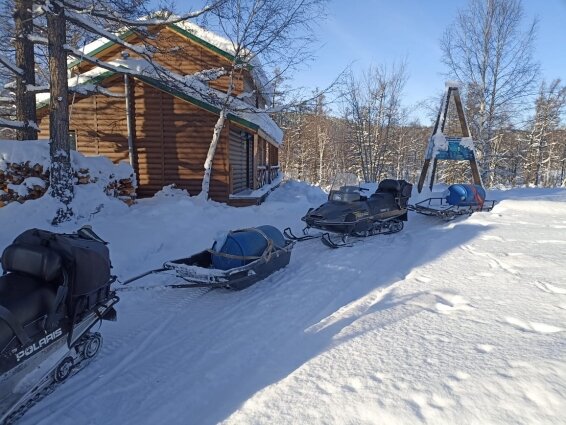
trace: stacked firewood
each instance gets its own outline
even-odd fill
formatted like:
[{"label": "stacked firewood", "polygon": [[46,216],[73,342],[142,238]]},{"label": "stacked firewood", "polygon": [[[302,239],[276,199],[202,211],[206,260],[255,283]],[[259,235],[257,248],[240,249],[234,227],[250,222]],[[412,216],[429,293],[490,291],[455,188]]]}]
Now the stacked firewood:
[{"label": "stacked firewood", "polygon": [[[24,163],[7,163],[6,170],[0,169],[0,207],[12,202],[18,202],[22,203],[30,199],[37,199],[44,195],[49,186],[49,169],[45,169],[41,164],[36,164],[32,165],[28,162]],[[118,179],[115,175],[110,175],[107,183],[104,188],[105,193],[109,196],[118,198],[128,205],[135,203],[136,196],[135,187],[135,180],[133,174],[128,178]],[[74,171],[76,185],[83,185],[97,183],[98,177],[91,177],[89,170],[82,168]]]},{"label": "stacked firewood", "polygon": [[111,182],[106,186],[105,191],[108,196],[116,197],[124,202],[129,206],[135,203],[136,195],[136,189],[134,185],[133,176],[129,178],[121,179],[114,179],[114,175],[111,175]]},{"label": "stacked firewood", "polygon": [[44,170],[42,164],[36,164],[32,165],[28,162],[24,163],[8,163],[5,170],[0,169],[0,207],[8,203],[16,201],[22,203],[29,199],[36,199],[42,196],[47,190],[49,183],[49,170]]}]

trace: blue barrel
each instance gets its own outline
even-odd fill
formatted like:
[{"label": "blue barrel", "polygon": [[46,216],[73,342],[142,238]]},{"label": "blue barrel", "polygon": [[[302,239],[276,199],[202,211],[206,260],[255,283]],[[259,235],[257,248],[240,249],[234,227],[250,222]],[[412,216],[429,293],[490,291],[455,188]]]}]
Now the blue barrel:
[{"label": "blue barrel", "polygon": [[[243,257],[257,257],[262,255],[266,248],[268,243],[265,237],[259,232],[252,229],[249,229],[240,231],[230,232],[220,249],[214,245],[212,249],[216,252]],[[212,264],[214,269],[227,270],[243,266],[255,260],[251,259],[230,258],[225,256],[212,254]],[[285,239],[281,232],[273,226],[269,225],[263,225],[256,228],[272,240],[275,248],[283,248],[285,245]]]},{"label": "blue barrel", "polygon": [[484,189],[481,185],[463,184],[455,184],[448,187],[445,198],[450,205],[459,206],[481,206],[484,202],[486,194]]}]

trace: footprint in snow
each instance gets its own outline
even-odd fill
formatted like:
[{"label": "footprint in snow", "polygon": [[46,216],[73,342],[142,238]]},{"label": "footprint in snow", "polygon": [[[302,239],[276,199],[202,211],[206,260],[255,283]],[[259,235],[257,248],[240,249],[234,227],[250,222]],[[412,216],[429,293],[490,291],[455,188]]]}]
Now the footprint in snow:
[{"label": "footprint in snow", "polygon": [[418,282],[423,283],[428,283],[432,281],[432,279],[428,277],[424,276],[419,276],[415,278]]},{"label": "footprint in snow", "polygon": [[510,317],[506,317],[505,320],[507,323],[519,330],[527,332],[531,332],[544,334],[553,333],[564,331],[562,328],[555,326],[543,323],[535,322],[525,322],[519,319]]},{"label": "footprint in snow", "polygon": [[457,371],[452,375],[450,375],[450,378],[456,381],[464,381],[470,378],[471,376],[471,375],[465,372],[461,371]]},{"label": "footprint in snow", "polygon": [[491,241],[496,241],[505,242],[505,239],[501,237],[494,235],[485,235],[481,237],[482,240]]},{"label": "footprint in snow", "polygon": [[479,344],[475,347],[478,352],[483,353],[489,353],[493,351],[494,347],[494,346],[487,344]]},{"label": "footprint in snow", "polygon": [[534,285],[541,290],[548,293],[559,294],[566,294],[566,289],[543,282],[537,281],[535,281]]},{"label": "footprint in snow", "polygon": [[471,307],[466,299],[459,295],[447,293],[437,292],[431,293],[439,300],[434,306],[438,313],[445,314],[451,314],[457,311],[466,311],[473,310],[473,307]]}]

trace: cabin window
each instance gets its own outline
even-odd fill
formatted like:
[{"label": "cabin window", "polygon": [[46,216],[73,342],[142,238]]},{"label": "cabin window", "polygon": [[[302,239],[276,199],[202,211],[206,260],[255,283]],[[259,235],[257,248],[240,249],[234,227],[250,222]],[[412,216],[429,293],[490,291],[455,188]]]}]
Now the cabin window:
[{"label": "cabin window", "polygon": [[70,130],[68,135],[70,147],[71,150],[77,150],[76,139],[76,130]]}]

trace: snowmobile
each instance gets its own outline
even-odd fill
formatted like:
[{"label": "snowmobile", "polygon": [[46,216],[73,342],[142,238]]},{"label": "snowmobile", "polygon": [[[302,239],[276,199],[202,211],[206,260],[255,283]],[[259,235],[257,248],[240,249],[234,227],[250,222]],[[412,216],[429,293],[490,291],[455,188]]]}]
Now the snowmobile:
[{"label": "snowmobile", "polygon": [[[360,186],[358,178],[354,174],[344,173],[336,176],[330,191],[327,202],[315,209],[310,209],[302,219],[307,224],[303,231],[303,236],[296,236],[288,227],[284,232],[286,237],[291,240],[301,241],[316,238],[320,238],[323,243],[329,247],[336,248],[350,245],[347,238],[354,237],[365,237],[380,234],[389,234],[401,231],[407,218],[407,202],[411,195],[412,185],[404,180],[386,179],[380,182],[375,193],[368,196],[363,193],[369,190]],[[309,233],[311,228],[323,231],[315,235]],[[333,238],[331,234],[338,235],[339,239]]]},{"label": "snowmobile", "polygon": [[437,217],[447,221],[452,220],[459,216],[470,215],[475,212],[487,211],[491,211],[495,204],[495,200],[486,200],[486,193],[484,189],[481,185],[469,184],[452,184],[442,194],[442,196],[428,198],[413,205],[409,205],[409,209],[423,215]]},{"label": "snowmobile", "polygon": [[233,290],[242,290],[269,276],[289,263],[294,242],[285,239],[280,231],[273,226],[265,225],[252,228],[231,231],[222,238],[214,242],[212,248],[197,253],[189,257],[165,262],[161,268],[154,269],[126,280],[121,284],[126,285],[152,274],[166,272],[172,272],[185,283],[164,285],[171,288],[223,288]]},{"label": "snowmobile", "polygon": [[0,424],[10,424],[19,419],[27,410],[57,387],[61,383],[87,365],[100,349],[102,342],[102,335],[91,328],[102,320],[117,320],[114,306],[119,300],[110,286],[114,279],[110,272],[111,267],[108,247],[89,227],[84,227],[74,234],[59,234],[33,228],[22,233],[3,251],[1,262],[4,273],[0,278]]}]

